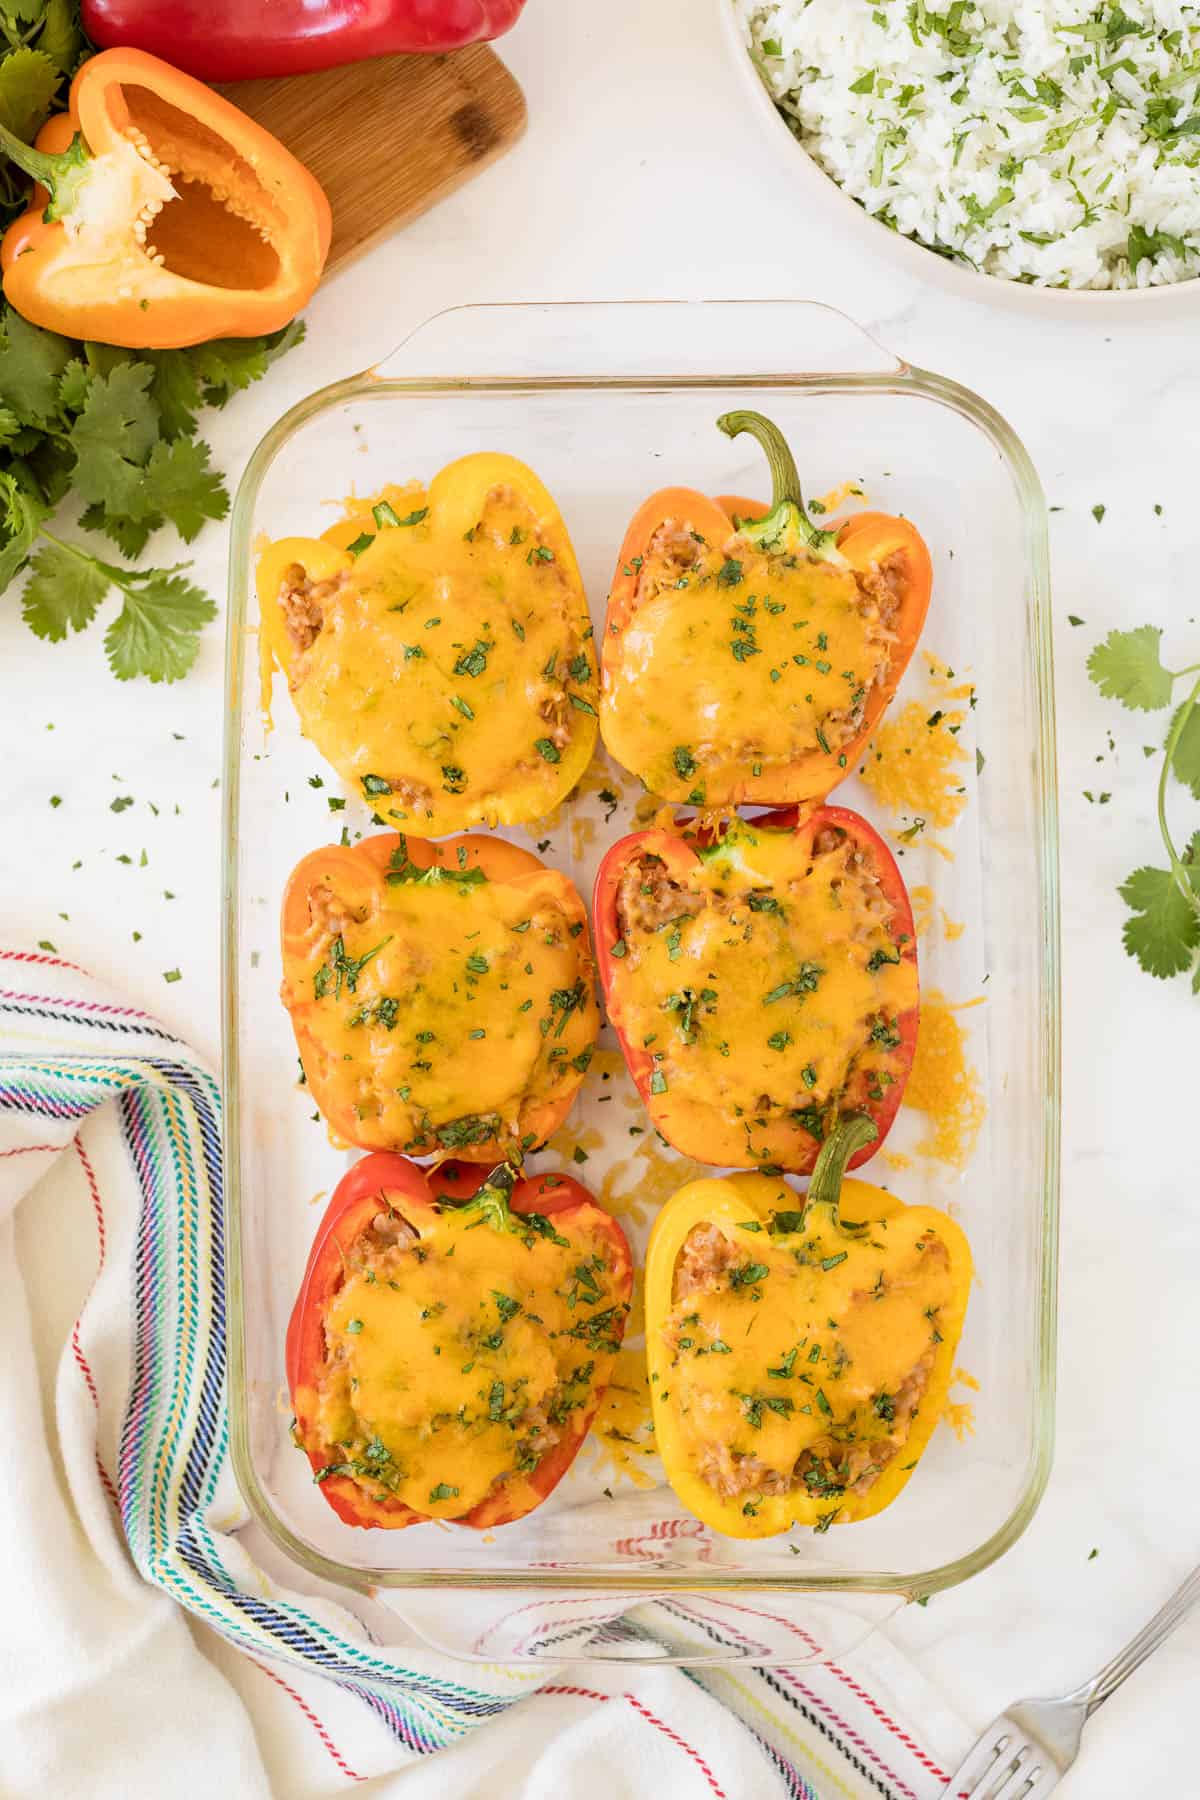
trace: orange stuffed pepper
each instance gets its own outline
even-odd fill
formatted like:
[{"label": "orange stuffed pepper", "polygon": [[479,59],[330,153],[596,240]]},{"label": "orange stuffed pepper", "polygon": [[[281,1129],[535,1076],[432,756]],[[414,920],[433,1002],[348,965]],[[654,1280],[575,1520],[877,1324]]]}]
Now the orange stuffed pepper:
[{"label": "orange stuffed pepper", "polygon": [[431,1517],[483,1529],[517,1520],[541,1504],[570,1468],[588,1432],[623,1337],[632,1287],[632,1259],[622,1229],[574,1179],[554,1175],[518,1180],[508,1165],[491,1171],[444,1168],[431,1177],[401,1156],[379,1153],[363,1158],[340,1182],[316,1235],[287,1333],[286,1372],[295,1416],[294,1439],[307,1454],[324,1498],[347,1525],[398,1529]]},{"label": "orange stuffed pepper", "polygon": [[590,1061],[598,1029],[593,962],[583,901],[569,880],[508,841],[473,835],[431,843],[383,833],[352,847],[331,846],[312,852],[295,868],[285,891],[282,916],[283,1000],[291,1016],[304,1072],[317,1106],[339,1138],[362,1148],[400,1150],[420,1156],[452,1153],[472,1161],[516,1160],[549,1136],[566,1116]]},{"label": "orange stuffed pepper", "polygon": [[773,481],[772,505],[675,488],[654,493],[635,514],[622,547],[609,599],[602,653],[601,734],[610,753],[652,791],[674,802],[714,808],[750,803],[782,805],[824,797],[848,774],[899,682],[922,631],[933,574],[926,544],[910,521],[875,512],[856,514],[834,530],[818,529],[807,515],[793,458],[778,428],[757,413],[736,411],[717,421],[728,436],[750,431],[766,450]]}]

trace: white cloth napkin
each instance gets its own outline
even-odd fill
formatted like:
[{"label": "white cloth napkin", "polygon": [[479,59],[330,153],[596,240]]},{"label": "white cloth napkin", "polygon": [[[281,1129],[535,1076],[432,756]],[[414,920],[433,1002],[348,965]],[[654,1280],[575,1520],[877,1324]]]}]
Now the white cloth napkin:
[{"label": "white cloth napkin", "polygon": [[[442,1800],[569,1800],[669,1793],[673,1800],[768,1800],[777,1795],[934,1800],[968,1734],[885,1640],[875,1639],[850,1668],[703,1671],[621,1664],[489,1666],[451,1662],[389,1624],[386,1648],[362,1622],[370,1604],[310,1581],[304,1593],[268,1573],[229,1468],[226,1440],[219,1102],[211,1076],[176,1038],[75,967],[48,954],[0,949],[0,1397],[9,1456],[0,1494],[0,1792],[83,1800],[332,1795],[365,1782],[373,1793]],[[670,1608],[642,1608],[630,1635],[671,1635]]]}]

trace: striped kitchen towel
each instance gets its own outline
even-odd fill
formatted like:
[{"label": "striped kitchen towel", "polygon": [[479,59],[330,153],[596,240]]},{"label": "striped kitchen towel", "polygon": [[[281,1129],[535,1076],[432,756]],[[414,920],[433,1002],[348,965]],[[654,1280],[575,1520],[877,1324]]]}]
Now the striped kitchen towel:
[{"label": "striped kitchen towel", "polygon": [[[220,1102],[214,1077],[177,1037],[74,966],[47,952],[0,951],[0,1373],[9,1451],[0,1518],[5,1623],[0,1632],[6,1731],[0,1735],[0,1790],[62,1796],[325,1795],[369,1778],[381,1794],[457,1796],[690,1796],[933,1799],[970,1734],[895,1650],[877,1638],[852,1670],[825,1666],[683,1670],[644,1662],[652,1646],[744,1642],[731,1617],[699,1619],[684,1606],[652,1603],[625,1620],[586,1615],[594,1648],[627,1652],[624,1662],[458,1663],[425,1647],[390,1607],[304,1578],[258,1536],[234,1483],[228,1449]],[[580,1617],[556,1601],[537,1625],[544,1642],[579,1638]]]}]

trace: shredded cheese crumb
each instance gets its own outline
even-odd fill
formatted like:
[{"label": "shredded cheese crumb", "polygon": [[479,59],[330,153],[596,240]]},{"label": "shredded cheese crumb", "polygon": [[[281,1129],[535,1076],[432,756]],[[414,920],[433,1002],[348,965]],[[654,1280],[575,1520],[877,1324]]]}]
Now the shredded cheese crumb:
[{"label": "shredded cheese crumb", "polygon": [[656,1486],[655,1478],[637,1459],[656,1455],[646,1363],[644,1350],[623,1346],[619,1353],[594,1420],[588,1442],[594,1446],[597,1464],[610,1464],[614,1475],[627,1477],[633,1485],[643,1490]]},{"label": "shredded cheese crumb", "polygon": [[961,1170],[972,1155],[986,1111],[979,1075],[966,1058],[966,1036],[953,1008],[936,989],[923,997],[916,1053],[904,1097],[904,1105],[928,1116],[929,1128],[916,1146],[917,1153]]},{"label": "shredded cheese crumb", "polygon": [[[967,802],[961,766],[969,756],[959,741],[959,732],[968,717],[966,709],[955,702],[969,701],[974,691],[972,682],[953,683],[945,665],[926,654],[933,696],[929,702],[910,700],[898,714],[880,726],[866,754],[861,779],[884,806],[944,830],[954,824]],[[948,858],[946,847],[921,839]]]},{"label": "shredded cheese crumb", "polygon": [[[975,1409],[971,1402],[950,1399],[948,1394],[941,1414],[960,1443],[969,1435],[975,1435]],[[959,1365],[953,1371],[949,1386],[962,1386],[974,1392],[980,1392],[980,1383],[975,1377]]]}]

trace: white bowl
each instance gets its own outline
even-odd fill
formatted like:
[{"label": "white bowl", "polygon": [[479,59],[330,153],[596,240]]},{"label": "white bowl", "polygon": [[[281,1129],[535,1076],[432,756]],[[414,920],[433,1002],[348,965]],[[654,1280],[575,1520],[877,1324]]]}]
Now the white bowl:
[{"label": "white bowl", "polygon": [[823,209],[832,230],[852,231],[916,276],[972,300],[1060,318],[1083,316],[1084,309],[1109,324],[1127,315],[1146,316],[1152,309],[1157,319],[1194,312],[1200,305],[1200,278],[1148,288],[1099,290],[1040,287],[981,273],[952,261],[880,222],[831,179],[805,150],[790,129],[761,78],[750,56],[732,0],[716,0],[730,57],[748,105],[763,122],[793,183],[804,185],[806,203]]}]

